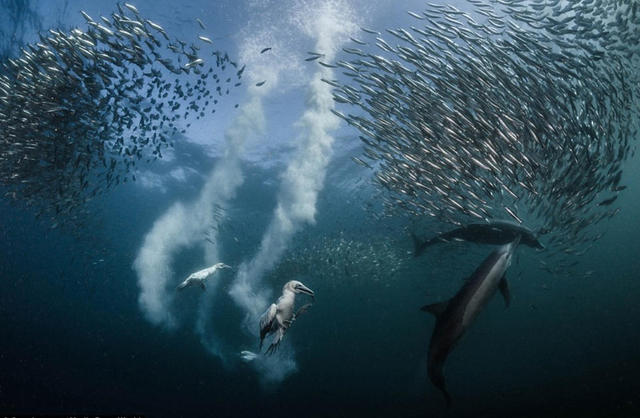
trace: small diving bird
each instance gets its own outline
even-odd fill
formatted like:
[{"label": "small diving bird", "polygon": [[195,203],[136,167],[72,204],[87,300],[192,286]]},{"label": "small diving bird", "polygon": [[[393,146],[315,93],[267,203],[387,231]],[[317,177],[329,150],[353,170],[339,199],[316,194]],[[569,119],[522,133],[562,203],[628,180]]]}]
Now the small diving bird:
[{"label": "small diving bird", "polygon": [[182,290],[187,287],[191,286],[195,284],[199,284],[202,289],[205,290],[205,281],[217,271],[217,270],[231,267],[223,263],[217,263],[212,266],[193,273],[186,278],[181,284],[177,286],[177,290]]},{"label": "small diving bird", "polygon": [[299,281],[294,280],[286,283],[283,287],[282,294],[275,303],[272,303],[260,319],[260,344],[259,348],[261,349],[265,337],[269,334],[275,334],[265,354],[269,355],[276,351],[287,330],[292,324],[298,316],[305,312],[312,304],[310,303],[304,305],[294,312],[295,298],[296,294],[301,293],[309,295],[314,299],[314,292]]}]

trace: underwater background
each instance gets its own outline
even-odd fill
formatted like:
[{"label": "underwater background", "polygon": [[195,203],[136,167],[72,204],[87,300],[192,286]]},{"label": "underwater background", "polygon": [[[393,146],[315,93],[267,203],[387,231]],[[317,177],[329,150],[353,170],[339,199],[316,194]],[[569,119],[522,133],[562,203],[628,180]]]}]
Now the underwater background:
[{"label": "underwater background", "polygon": [[[620,213],[593,226],[591,232],[603,234],[583,256],[567,254],[560,270],[543,269],[544,253],[521,245],[508,272],[513,300],[508,310],[498,296],[493,298],[447,360],[445,375],[455,404],[450,412],[426,375],[427,349],[435,321],[419,307],[450,298],[494,247],[458,241],[432,247],[422,257],[413,257],[412,231],[431,236],[444,228],[436,222],[416,220],[399,212],[385,217],[380,189],[370,181],[373,173],[350,158],[363,152],[357,133],[344,122],[328,129],[333,141],[292,172],[287,170],[307,132],[304,117],[314,94],[311,77],[318,63],[304,60],[316,47],[315,26],[339,33],[350,24],[381,28],[408,25],[407,10],[421,10],[423,2],[311,1],[191,1],[182,3],[138,0],[138,10],[176,36],[192,39],[203,33],[195,19],[203,21],[216,47],[261,70],[254,80],[267,80],[262,89],[238,87],[222,101],[214,115],[201,119],[177,137],[163,159],[136,166],[137,181],[121,184],[92,199],[73,222],[37,216],[33,207],[6,197],[0,200],[0,414],[142,414],[146,416],[369,416],[554,417],[640,417],[640,283],[639,279],[640,229],[636,208],[640,201],[640,163],[634,154],[624,161],[621,184],[628,186],[615,202]],[[117,4],[109,1],[5,1],[0,1],[0,55],[4,59],[19,54],[19,45],[37,41],[38,31],[87,26],[79,10],[94,16],[110,14]],[[246,320],[252,306],[276,299],[285,281],[300,280],[315,292],[315,303],[288,332],[280,352],[265,365],[242,362],[241,350],[258,351],[257,328]],[[256,267],[254,289],[238,297],[235,279],[267,245],[263,238],[283,204],[303,213],[274,235],[277,249],[263,256],[264,270]],[[233,267],[210,278],[206,292],[195,289],[174,296],[173,288],[187,275],[220,260]],[[244,128],[251,130],[240,150],[229,151],[224,142]],[[182,239],[193,233],[215,237],[210,249],[202,236]],[[166,280],[155,286],[159,274]]]}]

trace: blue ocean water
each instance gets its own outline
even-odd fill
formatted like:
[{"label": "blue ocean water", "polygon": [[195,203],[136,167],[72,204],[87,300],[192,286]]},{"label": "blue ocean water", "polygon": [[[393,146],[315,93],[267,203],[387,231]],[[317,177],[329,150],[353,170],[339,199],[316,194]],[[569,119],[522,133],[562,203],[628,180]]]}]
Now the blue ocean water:
[{"label": "blue ocean water", "polygon": [[[299,416],[640,417],[640,323],[638,263],[640,227],[634,207],[640,200],[638,158],[626,160],[622,183],[628,186],[615,203],[622,210],[614,217],[593,227],[604,234],[584,256],[566,256],[572,266],[555,275],[539,267],[540,252],[521,246],[508,272],[513,300],[509,309],[495,296],[447,360],[445,374],[455,407],[445,412],[444,400],[426,376],[427,349],[435,321],[419,307],[451,297],[493,248],[464,242],[435,246],[418,258],[413,257],[412,221],[400,214],[381,218],[381,194],[369,181],[371,173],[351,160],[361,149],[356,135],[345,126],[337,127],[326,167],[319,167],[300,189],[318,192],[291,199],[284,185],[309,177],[302,167],[288,180],[286,168],[295,155],[308,81],[282,69],[280,84],[263,97],[265,129],[250,138],[236,167],[225,170],[227,184],[242,179],[224,202],[221,218],[199,219],[196,208],[213,173],[230,158],[224,149],[225,135],[236,113],[231,99],[215,116],[180,137],[168,159],[139,167],[138,181],[121,185],[89,202],[89,214],[77,222],[52,229],[49,220],[36,218],[33,208],[6,198],[0,200],[0,414],[141,414],[151,417]],[[208,31],[228,35],[222,46],[242,56],[242,41],[253,31],[267,31],[258,39],[260,48],[280,43],[274,21],[260,22],[260,12],[270,19],[287,9],[279,4],[188,3],[170,19],[176,4],[139,2],[138,9],[177,33],[198,33],[195,16],[212,22]],[[258,351],[257,331],[244,304],[275,300],[286,280],[300,280],[316,292],[315,303],[288,332],[275,363],[243,363],[239,351]],[[33,41],[36,31],[56,24],[71,27],[82,23],[77,10],[84,9],[95,15],[111,13],[114,3],[52,2],[46,5],[5,1],[1,7],[27,7],[34,15],[10,42]],[[280,228],[281,250],[273,252],[250,292],[238,297],[236,281],[253,258],[271,244],[263,239],[285,203],[302,221]],[[190,273],[209,264],[210,250],[203,238],[181,244],[168,230],[174,221],[179,234],[205,230],[214,237],[217,258],[234,267],[211,278],[205,292],[194,288],[177,295],[173,288]],[[403,12],[418,3],[382,4],[375,10],[356,2],[349,5],[375,22],[392,26]],[[167,277],[158,290],[136,265],[143,248],[151,248],[153,267],[167,265],[170,271],[150,270]],[[161,307],[160,315],[140,299],[146,290]],[[152,245],[145,240],[157,225],[160,239]],[[168,216],[178,202],[188,215]],[[292,2],[293,7],[313,9],[312,3]],[[243,104],[248,95],[239,91],[234,99]],[[424,233],[435,232],[437,226],[426,222]]]}]

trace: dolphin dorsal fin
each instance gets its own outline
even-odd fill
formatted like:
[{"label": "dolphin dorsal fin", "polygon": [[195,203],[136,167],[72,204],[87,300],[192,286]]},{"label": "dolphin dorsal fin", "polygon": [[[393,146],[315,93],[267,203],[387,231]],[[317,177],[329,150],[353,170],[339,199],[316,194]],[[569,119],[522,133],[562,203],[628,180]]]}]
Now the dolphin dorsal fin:
[{"label": "dolphin dorsal fin", "polygon": [[449,302],[448,300],[446,301],[440,302],[423,306],[422,308],[421,306],[421,311],[427,312],[432,314],[437,318],[444,312]]}]

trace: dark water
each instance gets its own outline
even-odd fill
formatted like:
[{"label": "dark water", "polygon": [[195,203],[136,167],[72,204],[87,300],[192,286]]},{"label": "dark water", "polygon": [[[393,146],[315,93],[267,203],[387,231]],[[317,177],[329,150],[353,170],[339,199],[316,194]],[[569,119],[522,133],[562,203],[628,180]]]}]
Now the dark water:
[{"label": "dark water", "polygon": [[[88,235],[75,240],[67,234],[38,226],[27,211],[3,204],[0,309],[2,339],[0,393],[3,413],[142,413],[152,416],[267,416],[279,414],[313,416],[418,416],[443,412],[443,401],[426,378],[426,350],[434,320],[417,309],[424,303],[447,298],[490,250],[477,246],[436,248],[421,259],[408,259],[396,276],[375,281],[363,277],[308,275],[305,281],[318,294],[318,302],[288,335],[297,350],[298,372],[276,385],[263,385],[251,367],[240,364],[225,366],[207,352],[188,327],[171,332],[149,325],[138,310],[135,274],[131,267],[139,242],[155,215],[165,206],[164,199],[139,194],[125,188],[105,200],[103,223],[91,226]],[[455,401],[451,416],[636,416],[639,410],[638,358],[640,285],[637,280],[638,226],[633,219],[637,188],[624,197],[621,215],[605,227],[609,230],[588,255],[579,259],[575,275],[553,277],[536,267],[534,251],[522,247],[509,273],[514,301],[507,311],[496,297],[449,358],[445,374]],[[337,221],[343,233],[365,241],[392,240],[399,253],[409,251],[409,241],[379,225],[363,232],[358,224],[321,217],[299,242],[303,246],[331,235]],[[264,171],[249,179],[239,192],[240,200],[260,184]],[[236,308],[228,303],[224,310],[212,313],[221,318],[242,319]],[[336,204],[329,185],[322,198],[327,212]],[[584,279],[576,272],[593,269],[593,276]],[[226,256],[232,263],[243,256],[239,253]],[[346,220],[353,208],[343,207]],[[272,277],[274,288],[283,279]],[[230,282],[228,276],[220,289],[224,290]]]},{"label": "dark water", "polygon": [[[627,161],[623,181],[629,187],[616,203],[622,210],[616,217],[595,227],[606,233],[585,256],[575,258],[576,265],[555,276],[539,268],[538,260],[545,255],[521,246],[507,275],[511,283],[512,304],[507,310],[496,296],[450,356],[444,373],[455,404],[447,413],[442,397],[426,376],[426,352],[435,320],[418,310],[422,305],[449,298],[493,248],[471,244],[433,246],[422,258],[413,258],[406,218],[377,219],[366,208],[380,203],[365,180],[356,187],[344,187],[343,181],[365,175],[349,158],[348,148],[338,146],[317,203],[316,223],[299,231],[263,283],[276,294],[286,280],[298,278],[316,292],[316,304],[287,334],[287,344],[295,348],[297,371],[278,382],[265,382],[260,373],[229,353],[257,349],[257,340],[241,329],[244,312],[227,297],[235,274],[222,274],[209,312],[226,356],[223,360],[206,350],[193,326],[200,293],[189,293],[175,305],[181,325],[173,329],[151,324],[140,310],[137,275],[132,266],[147,232],[174,201],[195,199],[206,175],[220,160],[209,157],[195,144],[177,144],[175,161],[151,168],[162,175],[186,163],[198,173],[184,181],[166,182],[164,191],[126,184],[91,203],[92,215],[78,228],[51,229],[24,206],[0,200],[0,414],[142,414],[152,417],[310,416],[593,417],[640,417],[640,288],[639,273],[640,225],[635,216],[640,197],[638,159]],[[243,162],[245,180],[233,200],[228,225],[220,234],[223,261],[236,267],[256,253],[277,201],[281,165],[267,166]],[[188,273],[203,263],[199,248],[187,248],[177,253],[173,266],[177,274]]]}]

